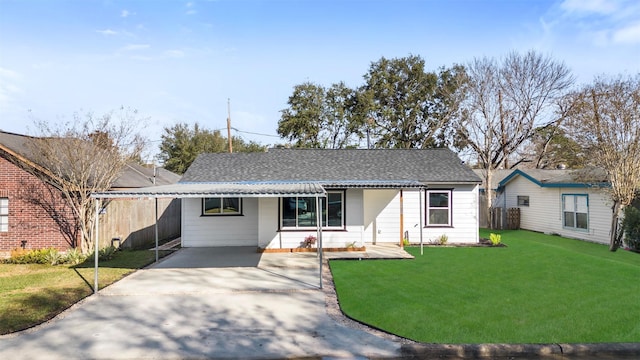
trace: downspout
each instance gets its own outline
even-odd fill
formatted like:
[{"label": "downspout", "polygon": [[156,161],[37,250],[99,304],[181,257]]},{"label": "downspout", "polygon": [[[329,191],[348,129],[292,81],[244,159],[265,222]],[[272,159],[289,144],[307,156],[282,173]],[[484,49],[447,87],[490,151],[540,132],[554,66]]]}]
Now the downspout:
[{"label": "downspout", "polygon": [[400,247],[403,248],[404,241],[404,232],[403,221],[404,223],[403,216],[403,190],[401,187],[400,192],[400,240]]}]

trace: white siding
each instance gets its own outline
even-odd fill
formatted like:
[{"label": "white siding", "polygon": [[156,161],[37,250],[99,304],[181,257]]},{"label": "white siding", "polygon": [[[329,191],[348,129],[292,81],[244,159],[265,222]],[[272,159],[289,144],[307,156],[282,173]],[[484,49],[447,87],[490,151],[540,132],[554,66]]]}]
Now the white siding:
[{"label": "white siding", "polygon": [[187,247],[235,246],[257,246],[258,242],[258,198],[242,198],[243,216],[201,216],[202,210],[201,209],[202,199],[187,198],[182,201],[183,206],[182,211],[183,220],[182,235],[182,246]]},{"label": "white siding", "polygon": [[[550,234],[557,234],[565,237],[579,239],[606,244],[609,240],[611,217],[611,203],[610,199],[604,190],[595,188],[557,187],[541,187],[522,176],[517,176],[507,184],[505,191],[505,204],[496,204],[496,206],[503,206],[507,208],[519,207],[521,213],[520,228]],[[583,194],[588,195],[589,206],[588,221],[588,230],[582,230],[563,227],[562,200],[562,194],[566,195],[575,194]],[[529,196],[529,206],[517,206],[517,195]]]},{"label": "white siding", "polygon": [[[201,199],[184,199],[183,204],[182,245],[186,247],[211,246],[257,246],[263,248],[298,248],[307,235],[316,235],[316,230],[279,231],[279,198],[243,198],[243,216],[227,216],[221,217],[201,216]],[[347,189],[345,193],[345,228],[338,230],[323,230],[323,247],[344,247],[350,244],[361,246],[367,243],[392,243],[399,244],[402,238],[400,230],[400,191],[392,189]],[[452,194],[452,226],[442,227],[422,227],[423,242],[430,242],[445,233],[448,237],[450,243],[474,243],[478,241],[478,186],[474,185],[456,186]],[[403,191],[404,231],[408,231],[410,241],[417,244],[420,240],[420,205],[423,207],[422,215],[424,220],[425,192],[421,200],[419,190],[410,189]]]}]

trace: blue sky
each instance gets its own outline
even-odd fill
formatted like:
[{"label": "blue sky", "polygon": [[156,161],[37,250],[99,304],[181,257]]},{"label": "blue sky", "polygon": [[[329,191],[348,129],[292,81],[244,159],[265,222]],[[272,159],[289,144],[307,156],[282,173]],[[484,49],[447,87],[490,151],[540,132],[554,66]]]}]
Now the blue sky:
[{"label": "blue sky", "polygon": [[429,70],[467,63],[475,57],[500,57],[511,51],[536,50],[568,65],[580,83],[589,82],[597,75],[634,74],[640,72],[640,3],[636,0],[506,0],[484,1],[478,0],[372,1],[358,0],[292,1],[223,0],[213,1],[141,1],[41,0],[23,1],[0,0],[0,130],[22,133],[33,132],[33,118],[55,122],[69,120],[75,112],[101,114],[123,106],[137,109],[148,121],[144,131],[150,140],[159,140],[163,127],[180,122],[197,122],[210,129],[225,128],[227,115],[227,99],[230,99],[232,126],[240,131],[233,134],[265,144],[282,143],[277,137],[254,134],[276,135],[277,122],[294,85],[309,81],[328,86],[341,80],[351,87],[359,86],[371,63],[383,57],[401,57],[413,54],[424,58]]}]

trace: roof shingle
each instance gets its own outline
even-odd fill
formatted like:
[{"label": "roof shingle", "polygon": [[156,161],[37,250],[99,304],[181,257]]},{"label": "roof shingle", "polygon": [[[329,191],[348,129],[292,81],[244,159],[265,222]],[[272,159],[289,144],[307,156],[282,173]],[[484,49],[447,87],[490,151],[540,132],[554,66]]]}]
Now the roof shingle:
[{"label": "roof shingle", "polygon": [[241,182],[315,182],[334,185],[359,183],[368,184],[438,183],[479,183],[480,179],[469,167],[462,163],[456,154],[448,149],[316,149],[271,149],[262,153],[209,153],[199,155],[182,177],[180,183]]}]

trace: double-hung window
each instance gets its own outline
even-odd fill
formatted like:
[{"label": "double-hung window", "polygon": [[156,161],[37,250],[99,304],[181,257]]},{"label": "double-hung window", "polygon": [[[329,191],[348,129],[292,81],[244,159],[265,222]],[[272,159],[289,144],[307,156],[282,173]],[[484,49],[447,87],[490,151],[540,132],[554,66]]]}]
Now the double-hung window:
[{"label": "double-hung window", "polygon": [[451,226],[452,224],[451,220],[452,208],[452,190],[427,190],[426,195],[426,220],[427,226]]},{"label": "double-hung window", "polygon": [[242,203],[241,198],[235,197],[217,197],[213,198],[203,198],[202,203],[202,215],[207,216],[241,215],[242,215]]},{"label": "double-hung window", "polygon": [[584,194],[562,194],[563,220],[563,226],[566,228],[570,228],[582,230],[588,230],[588,195]]},{"label": "double-hung window", "polygon": [[9,199],[5,197],[1,197],[3,198],[0,198],[0,232],[8,232],[9,228]]},{"label": "double-hung window", "polygon": [[[316,197],[284,197],[280,199],[280,227],[284,230],[290,230],[316,228],[317,224],[318,213],[316,207]],[[327,191],[327,198],[320,198],[320,205],[322,228],[329,229],[340,229],[344,228],[344,191]]]}]

